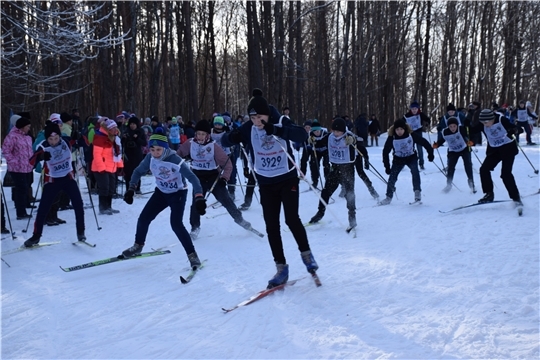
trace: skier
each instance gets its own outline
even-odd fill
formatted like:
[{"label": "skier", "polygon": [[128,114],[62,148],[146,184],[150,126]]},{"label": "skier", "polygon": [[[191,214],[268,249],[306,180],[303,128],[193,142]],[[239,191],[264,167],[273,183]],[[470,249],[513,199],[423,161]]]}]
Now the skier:
[{"label": "skier", "polygon": [[[402,118],[395,121],[388,131],[388,136],[383,149],[383,161],[386,172],[389,176],[386,193],[386,198],[379,203],[381,205],[388,205],[392,200],[393,194],[395,190],[395,184],[401,171],[405,166],[409,166],[412,176],[413,188],[415,195],[415,203],[421,202],[421,181],[418,166],[418,157],[413,145],[423,146],[428,153],[428,161],[432,162],[434,159],[433,149],[427,140],[417,133],[412,131],[408,124]],[[389,154],[392,149],[394,155],[392,165],[390,168]]]},{"label": "skier", "polygon": [[325,213],[326,207],[331,196],[335,191],[340,183],[345,190],[345,195],[348,212],[349,227],[347,232],[356,227],[357,223],[356,218],[355,195],[354,188],[355,176],[354,171],[356,156],[355,145],[357,141],[356,136],[347,130],[345,121],[341,118],[336,118],[332,124],[332,132],[325,138],[327,143],[331,168],[325,185],[322,191],[317,213],[311,219],[308,223],[317,223],[322,219]]},{"label": "skier", "polygon": [[[423,127],[430,124],[430,118],[420,111],[418,102],[414,101],[410,106],[410,111],[405,114],[404,117],[405,120],[413,132],[422,137]],[[415,142],[417,150],[417,157],[419,161],[420,170],[424,170],[424,162],[423,151],[422,146],[420,142]],[[429,147],[431,147],[428,142]]]},{"label": "skier", "polygon": [[470,148],[474,143],[470,141],[465,127],[460,125],[458,118],[451,116],[445,122],[447,123],[448,127],[442,130],[442,138],[433,144],[433,149],[436,149],[441,146],[442,146],[446,140],[448,144],[447,161],[448,165],[447,172],[447,184],[443,191],[443,192],[448,193],[452,187],[453,178],[455,171],[455,167],[460,156],[463,160],[465,170],[468,180],[469,187],[472,193],[476,193],[476,191],[474,183]]},{"label": "skier", "polygon": [[522,206],[521,198],[512,171],[514,160],[519,151],[517,145],[514,135],[517,135],[523,131],[520,127],[510,123],[506,117],[489,109],[483,109],[480,113],[478,119],[478,123],[471,123],[471,133],[475,133],[484,132],[488,143],[486,151],[486,156],[480,168],[480,176],[484,197],[479,200],[480,203],[494,202],[493,183],[491,173],[501,161],[501,177],[510,197],[514,202],[516,206]]},{"label": "skier", "polygon": [[461,112],[457,112],[455,106],[451,103],[450,102],[446,108],[447,111],[445,115],[440,118],[439,117],[439,122],[437,126],[437,134],[438,132],[437,142],[441,141],[443,139],[442,132],[442,131],[448,127],[448,119],[452,117],[456,118],[458,120],[458,124],[459,126],[463,125],[465,118],[465,117]]},{"label": "skier", "polygon": [[[189,155],[192,160],[191,164],[194,174],[198,177],[202,187],[204,196],[210,190],[217,201],[221,203],[237,224],[247,230],[251,230],[251,224],[243,218],[241,211],[237,209],[227,190],[227,184],[232,171],[232,166],[229,158],[219,144],[211,138],[211,128],[209,122],[205,120],[200,120],[195,127],[195,137],[181,144],[177,152],[183,158]],[[193,204],[190,213],[190,223],[192,228],[190,234],[194,241],[200,232],[200,216]],[[217,177],[218,179],[217,184],[211,189]],[[229,147],[223,143],[224,136],[222,137],[222,146]]]},{"label": "skier", "polygon": [[280,209],[283,204],[285,220],[298,245],[302,259],[308,271],[313,273],[319,268],[311,252],[306,232],[298,213],[299,201],[299,181],[293,157],[290,141],[297,142],[305,142],[308,135],[302,127],[294,125],[288,117],[280,115],[276,108],[268,104],[260,89],[254,89],[247,108],[251,120],[224,136],[222,140],[225,146],[243,143],[253,155],[253,168],[259,184],[260,197],[269,242],[276,266],[277,272],[268,282],[268,289],[286,283],[288,279],[288,265],[285,258],[280,230]]},{"label": "skier", "polygon": [[378,147],[378,138],[380,134],[380,124],[378,119],[377,119],[375,114],[371,114],[371,118],[369,121],[368,129],[371,141],[371,142],[370,146],[373,146],[374,139],[377,147]]},{"label": "skier", "polygon": [[312,123],[310,135],[307,142],[312,146],[312,155],[313,165],[310,169],[313,187],[317,189],[319,180],[321,180],[321,187],[324,187],[320,173],[320,163],[322,158],[324,176],[326,180],[330,171],[330,168],[328,152],[328,138],[329,132],[325,128],[323,129],[316,118]]},{"label": "skier", "polygon": [[45,219],[54,200],[60,191],[64,191],[71,201],[75,214],[77,239],[82,242],[86,241],[85,230],[84,210],[81,194],[74,176],[71,158],[71,147],[66,141],[61,138],[61,131],[58,125],[50,122],[44,129],[45,136],[45,140],[38,146],[36,151],[30,160],[30,163],[33,167],[39,161],[44,160],[44,182],[41,200],[38,208],[32,237],[24,242],[25,247],[31,247],[39,243],[42,232]]},{"label": "skier", "polygon": [[169,146],[167,137],[163,128],[158,127],[150,137],[149,142],[150,152],[133,172],[128,189],[124,196],[124,201],[131,206],[139,179],[150,170],[156,181],[156,188],[140,214],[137,223],[134,245],[123,251],[122,255],[126,258],[136,256],[142,252],[150,224],[165,208],[170,207],[170,225],[184,248],[193,270],[200,266],[201,262],[196,252],[189,234],[182,221],[188,193],[186,179],[192,184],[194,197],[193,205],[201,216],[205,214],[206,204],[202,191],[201,184],[189,167]]},{"label": "skier", "polygon": [[[515,109],[512,113],[517,122],[517,125],[525,130],[526,136],[527,145],[536,145],[536,143],[532,142],[531,135],[531,127],[529,123],[531,119],[537,120],[538,116],[532,111],[532,104],[527,101],[527,103],[523,100],[519,102],[519,107]],[[517,136],[517,140],[519,143],[519,136]]]}]

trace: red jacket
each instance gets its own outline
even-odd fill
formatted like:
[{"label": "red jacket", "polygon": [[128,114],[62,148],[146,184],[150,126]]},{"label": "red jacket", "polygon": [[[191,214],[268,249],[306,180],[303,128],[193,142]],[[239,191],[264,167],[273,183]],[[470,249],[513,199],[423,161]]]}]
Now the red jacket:
[{"label": "red jacket", "polygon": [[118,150],[117,146],[109,139],[108,135],[102,133],[98,131],[96,131],[93,141],[93,159],[91,169],[94,172],[104,172],[115,173],[120,163],[114,162],[115,147],[117,152]]}]

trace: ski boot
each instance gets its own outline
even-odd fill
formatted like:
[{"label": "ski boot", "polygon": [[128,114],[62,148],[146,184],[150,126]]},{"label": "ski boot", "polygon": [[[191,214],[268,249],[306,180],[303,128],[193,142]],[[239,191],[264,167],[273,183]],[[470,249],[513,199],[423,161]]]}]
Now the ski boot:
[{"label": "ski boot", "polygon": [[376,200],[380,199],[379,198],[379,195],[375,189],[374,190],[373,186],[369,186],[368,189],[369,192],[372,197]]},{"label": "ski boot", "polygon": [[305,265],[308,272],[310,272],[318,270],[318,265],[314,259],[314,258],[310,250],[305,251],[301,252],[301,256],[302,260]]},{"label": "ski boot", "polygon": [[443,188],[442,192],[446,193],[450,192],[450,191],[452,188],[452,184],[446,184],[448,185],[444,188]]},{"label": "ski boot", "polygon": [[33,234],[29,239],[24,242],[24,246],[29,248],[30,247],[37,245],[39,243],[41,235],[35,234]]},{"label": "ski boot", "polygon": [[323,217],[325,213],[325,211],[321,209],[319,209],[317,213],[313,216],[309,222],[311,224],[313,224],[319,222]]},{"label": "ski boot", "polygon": [[414,202],[420,202],[421,200],[421,191],[419,190],[415,190],[414,193],[415,193]]},{"label": "ski boot", "polygon": [[489,203],[494,201],[494,194],[493,192],[489,192],[484,195],[484,197],[478,200],[478,203]]},{"label": "ski boot", "polygon": [[267,289],[270,289],[277,286],[284,284],[288,281],[288,277],[289,273],[287,264],[276,264],[276,267],[277,271],[273,278],[268,281],[268,284]]},{"label": "ski boot", "polygon": [[387,196],[385,199],[382,200],[377,204],[382,205],[389,205],[391,203],[392,199],[392,198]]},{"label": "ski boot", "polygon": [[192,240],[196,240],[200,232],[200,227],[194,227],[191,229],[190,236]]},{"label": "ski boot", "polygon": [[78,233],[77,236],[78,241],[82,242],[86,242],[87,239],[83,231],[82,233]]},{"label": "ski boot", "polygon": [[471,191],[471,193],[475,194],[477,192],[475,188],[474,181],[471,179],[469,179],[468,182],[469,187]]},{"label": "ski boot", "polygon": [[125,258],[133,257],[138,255],[141,254],[144,244],[142,245],[137,243],[133,243],[135,244],[131,247],[123,251],[122,254],[124,257]]},{"label": "ski boot", "polygon": [[189,254],[188,255],[188,260],[190,261],[190,265],[192,269],[192,270],[196,270],[201,264],[201,262],[196,252],[194,251],[193,253]]}]

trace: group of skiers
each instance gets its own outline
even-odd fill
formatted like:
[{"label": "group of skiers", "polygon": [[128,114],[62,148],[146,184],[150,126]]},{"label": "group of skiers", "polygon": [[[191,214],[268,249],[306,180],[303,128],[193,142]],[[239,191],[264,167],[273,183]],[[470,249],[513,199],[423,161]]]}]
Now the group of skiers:
[{"label": "group of skiers", "polygon": [[[352,132],[352,128],[343,117],[334,117],[329,131],[316,120],[305,122],[303,127],[295,125],[288,116],[280,114],[276,108],[268,103],[259,89],[254,89],[247,108],[249,120],[229,128],[220,114],[215,114],[212,124],[204,119],[195,124],[193,137],[175,146],[171,145],[165,129],[156,127],[146,141],[138,130],[141,122],[133,116],[128,120],[128,141],[118,141],[118,124],[110,119],[102,118],[95,134],[92,168],[98,181],[100,214],[113,214],[110,189],[114,181],[115,168],[121,160],[121,146],[148,146],[149,150],[125,177],[127,188],[123,200],[132,205],[136,193],[140,191],[140,178],[150,172],[155,179],[155,190],[145,205],[137,221],[134,245],[122,252],[122,256],[131,257],[141,254],[151,222],[167,207],[171,207],[170,224],[184,248],[193,270],[202,265],[193,244],[200,231],[201,217],[206,211],[206,200],[210,192],[221,203],[237,224],[248,230],[254,230],[243,217],[241,210],[250,209],[254,186],[258,186],[267,235],[277,272],[268,282],[268,289],[283,284],[288,280],[288,264],[284,253],[280,228],[280,213],[283,206],[285,221],[297,243],[301,258],[308,272],[315,274],[318,267],[311,250],[304,225],[299,217],[299,180],[306,180],[307,163],[310,162],[311,190],[320,191],[318,210],[308,223],[317,223],[323,218],[330,198],[341,184],[348,213],[348,232],[357,227],[355,197],[355,170],[364,182],[371,196],[378,200],[379,196],[365,172],[371,166],[365,144],[368,140]],[[501,177],[511,199],[521,207],[521,198],[512,173],[514,159],[518,152],[517,135],[524,131],[519,123],[524,117],[516,108],[516,125],[500,112],[471,106],[470,116],[460,117],[450,103],[436,142],[431,145],[422,135],[423,128],[430,123],[417,102],[412,102],[409,111],[390,127],[382,152],[383,164],[388,177],[386,195],[378,204],[387,205],[391,203],[399,173],[406,166],[411,170],[415,202],[421,202],[421,184],[420,169],[424,169],[423,149],[427,151],[427,161],[434,162],[434,150],[446,143],[448,147],[445,192],[450,191],[458,159],[462,157],[471,192],[476,193],[472,172],[471,151],[473,135],[484,133],[487,140],[487,153],[479,172],[484,195],[478,202],[493,202],[494,198],[491,171],[502,161]],[[77,138],[64,138],[57,123],[49,121],[44,130],[44,138],[33,155],[30,164],[44,161],[44,182],[42,199],[38,209],[32,237],[24,243],[29,247],[39,243],[45,218],[54,199],[61,190],[66,191],[75,209],[77,240],[86,242],[83,204],[73,171],[71,148]],[[236,158],[243,153],[244,175],[248,182],[244,203],[237,209],[230,191],[232,178],[236,179]],[[189,220],[192,229],[189,234],[182,220],[188,196],[187,181],[193,185]],[[292,143],[304,150],[299,167],[296,163]],[[321,158],[323,167],[324,181],[320,171]]]}]

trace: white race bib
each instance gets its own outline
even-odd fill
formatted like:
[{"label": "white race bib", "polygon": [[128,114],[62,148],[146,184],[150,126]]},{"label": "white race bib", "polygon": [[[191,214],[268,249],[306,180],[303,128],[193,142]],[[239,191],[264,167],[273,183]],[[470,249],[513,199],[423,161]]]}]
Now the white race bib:
[{"label": "white race bib", "polygon": [[150,165],[150,169],[152,173],[156,180],[156,187],[164,193],[170,194],[178,191],[184,189],[184,185],[180,171],[180,166],[173,163],[151,158]]},{"label": "white race bib", "polygon": [[190,155],[192,159],[191,165],[193,169],[198,170],[213,170],[217,169],[217,165],[215,161],[215,156],[214,152],[215,146],[215,142],[213,141],[205,145],[201,145],[192,139],[191,142]]},{"label": "white race bib", "polygon": [[61,140],[57,146],[44,148],[44,152],[49,152],[51,155],[51,159],[46,162],[49,169],[49,175],[53,178],[57,178],[64,177],[72,171],[71,158],[71,152],[68,146],[64,140]]},{"label": "white race bib", "polygon": [[276,177],[285,174],[289,172],[287,155],[284,149],[287,149],[287,141],[278,137],[271,135],[267,135],[264,130],[260,130],[254,126],[252,127],[251,136],[252,145],[254,152],[254,169],[257,174],[267,177]]}]

